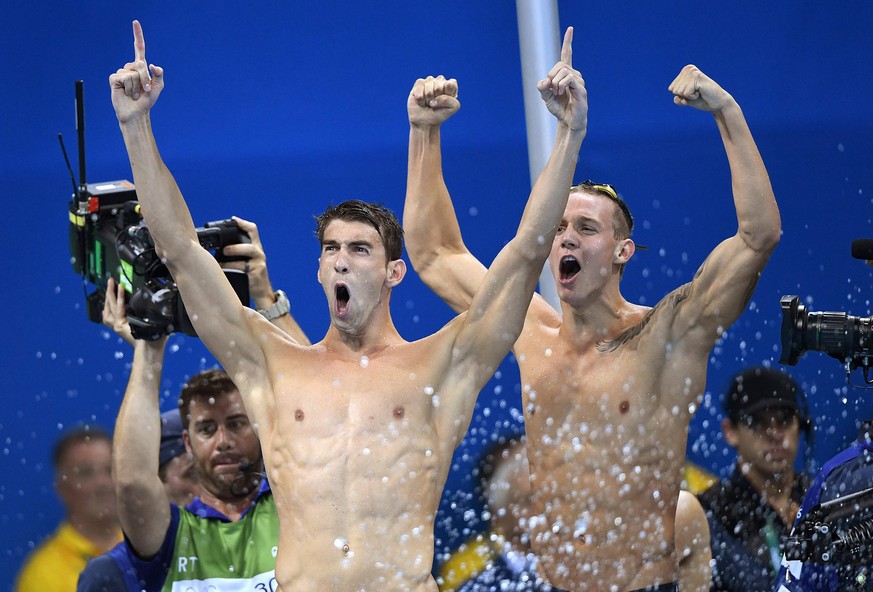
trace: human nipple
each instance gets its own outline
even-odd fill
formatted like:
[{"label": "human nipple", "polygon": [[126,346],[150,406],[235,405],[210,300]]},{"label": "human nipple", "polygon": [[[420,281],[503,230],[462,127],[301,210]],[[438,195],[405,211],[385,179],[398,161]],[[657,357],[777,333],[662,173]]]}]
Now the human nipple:
[{"label": "human nipple", "polygon": [[350,551],[350,547],[347,542],[343,537],[338,537],[334,542],[334,546],[339,549],[341,549],[344,555],[349,555]]}]

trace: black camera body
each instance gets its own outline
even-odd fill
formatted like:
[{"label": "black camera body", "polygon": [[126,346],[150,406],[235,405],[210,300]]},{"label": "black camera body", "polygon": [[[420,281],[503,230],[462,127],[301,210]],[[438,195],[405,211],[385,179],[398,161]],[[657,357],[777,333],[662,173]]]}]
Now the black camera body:
[{"label": "black camera body", "polygon": [[857,492],[817,505],[795,525],[790,537],[786,541],[784,550],[787,560],[809,561],[836,565],[861,565],[869,563],[873,549],[873,488],[868,488]]},{"label": "black camera body", "polygon": [[[85,121],[83,80],[77,80],[75,86],[79,179],[77,184],[60,132],[57,137],[73,184],[73,193],[69,206],[69,241],[72,268],[97,289],[86,296],[88,317],[93,322],[102,323],[102,314],[108,280],[112,277],[127,294],[127,317],[133,336],[138,339],[154,340],[163,335],[178,332],[197,336],[174,280],[156,252],[150,233],[143,220],[133,183],[125,180],[87,184],[85,160]],[[213,252],[219,263],[246,258],[224,256],[222,250],[224,246],[251,242],[250,237],[231,219],[206,223],[195,231],[202,247]],[[224,273],[243,305],[248,306],[250,300],[248,278],[245,271],[225,268]]]},{"label": "black camera body", "polygon": [[[97,288],[87,298],[88,318],[94,322],[101,323],[105,291],[110,277],[115,279],[119,287],[127,292],[127,316],[134,338],[152,340],[169,333],[180,332],[195,336],[195,331],[175,283],[168,270],[157,254],[149,231],[142,217],[133,184],[127,180],[84,185],[72,198],[70,204],[70,248],[72,269]],[[220,262],[238,259],[224,256],[221,249],[228,245],[251,242],[249,236],[232,220],[221,220],[207,223],[196,230],[199,243],[206,249],[212,251]],[[225,268],[224,272],[243,304],[249,305],[248,277],[242,270]]]}]

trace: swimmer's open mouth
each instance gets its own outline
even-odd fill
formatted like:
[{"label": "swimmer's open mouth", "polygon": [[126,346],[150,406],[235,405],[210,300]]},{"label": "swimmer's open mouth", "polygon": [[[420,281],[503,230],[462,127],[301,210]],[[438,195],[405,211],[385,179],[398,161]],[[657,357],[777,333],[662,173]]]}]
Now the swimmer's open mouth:
[{"label": "swimmer's open mouth", "polygon": [[347,309],[350,298],[349,292],[347,287],[340,284],[335,287],[336,303],[337,311],[342,312]]},{"label": "swimmer's open mouth", "polygon": [[565,280],[570,279],[581,271],[581,267],[575,257],[571,256],[566,256],[561,259],[559,267],[560,277],[561,280]]}]

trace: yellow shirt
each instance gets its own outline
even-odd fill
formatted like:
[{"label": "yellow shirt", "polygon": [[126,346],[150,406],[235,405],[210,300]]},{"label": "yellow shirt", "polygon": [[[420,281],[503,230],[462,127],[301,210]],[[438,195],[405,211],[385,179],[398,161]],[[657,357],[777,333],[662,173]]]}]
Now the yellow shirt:
[{"label": "yellow shirt", "polygon": [[683,480],[682,489],[689,491],[695,495],[698,495],[713,485],[718,479],[716,476],[695,464],[690,461],[686,461],[683,473]]},{"label": "yellow shirt", "polygon": [[[79,575],[89,559],[103,553],[109,549],[99,548],[83,536],[65,521],[58,528],[53,535],[32,552],[19,573],[14,592],[75,592]],[[120,532],[117,539],[121,540]]]},{"label": "yellow shirt", "polygon": [[461,544],[439,568],[439,578],[438,582],[441,592],[453,592],[487,568],[490,561],[499,555],[501,544],[490,541],[490,532],[478,534],[471,539]]}]

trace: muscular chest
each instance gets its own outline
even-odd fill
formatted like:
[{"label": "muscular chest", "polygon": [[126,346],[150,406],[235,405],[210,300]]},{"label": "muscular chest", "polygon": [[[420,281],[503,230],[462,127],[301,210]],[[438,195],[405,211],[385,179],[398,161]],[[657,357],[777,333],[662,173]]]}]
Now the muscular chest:
[{"label": "muscular chest", "polygon": [[[287,467],[293,471],[306,469],[309,481],[333,490],[350,478],[392,483],[396,472],[402,472],[407,478],[413,465],[418,475],[422,466],[430,466],[442,457],[436,441],[434,390],[426,377],[410,371],[402,358],[357,360],[337,359],[321,356],[274,377],[274,390],[276,398],[275,428],[270,439],[268,464]],[[306,483],[297,483],[304,490]]]},{"label": "muscular chest", "polygon": [[395,467],[399,470],[416,463],[447,462],[450,457],[438,437],[440,417],[445,407],[438,365],[416,363],[420,358],[417,350],[411,349],[409,354],[396,351],[381,357],[357,358],[316,355],[273,376],[276,409],[274,416],[275,427],[269,440],[268,463],[335,473],[343,466],[357,475],[385,475]]},{"label": "muscular chest", "polygon": [[311,433],[344,431],[365,434],[375,432],[389,432],[411,422],[418,424],[428,423],[434,407],[432,393],[426,381],[420,380],[415,373],[406,372],[397,364],[363,358],[358,360],[334,360],[324,359],[304,365],[293,372],[277,377],[275,385],[279,424],[283,429]]},{"label": "muscular chest", "polygon": [[601,352],[593,348],[584,352],[554,348],[543,352],[539,359],[529,357],[529,363],[522,366],[523,393],[526,423],[539,432],[546,434],[556,434],[562,430],[590,438],[598,436],[613,439],[625,433],[629,438],[659,413],[659,398],[652,374],[641,367],[632,352]]}]

